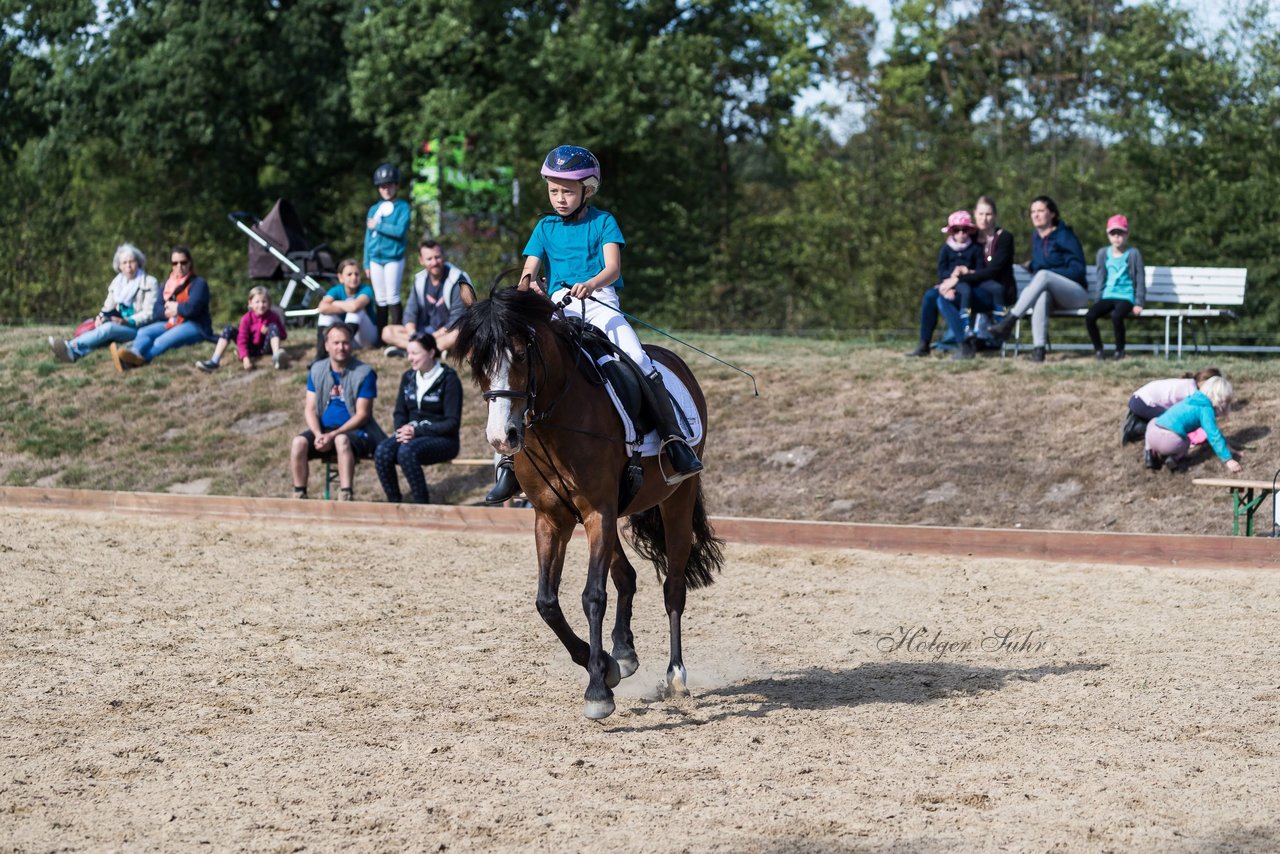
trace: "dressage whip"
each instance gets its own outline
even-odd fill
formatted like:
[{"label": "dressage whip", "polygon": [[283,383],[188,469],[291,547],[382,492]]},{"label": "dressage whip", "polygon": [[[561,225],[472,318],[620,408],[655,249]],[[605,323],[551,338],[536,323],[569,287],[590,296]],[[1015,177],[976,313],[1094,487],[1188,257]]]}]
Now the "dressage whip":
[{"label": "dressage whip", "polygon": [[[753,395],[759,397],[758,387],[754,375],[750,372],[711,354],[699,348],[616,307],[601,301],[592,296],[586,296],[583,301],[588,300],[617,312],[630,321],[641,325],[691,349],[727,367],[744,374],[750,378],[753,385]],[[574,298],[571,293],[567,293],[558,301],[557,305],[562,308],[568,305]],[[569,287],[567,283],[560,283],[564,287]]]}]

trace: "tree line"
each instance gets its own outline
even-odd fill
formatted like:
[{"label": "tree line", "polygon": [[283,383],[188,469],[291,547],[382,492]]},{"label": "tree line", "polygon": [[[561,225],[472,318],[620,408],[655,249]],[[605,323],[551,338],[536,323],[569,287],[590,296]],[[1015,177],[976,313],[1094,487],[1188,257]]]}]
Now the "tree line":
[{"label": "tree line", "polygon": [[[280,195],[293,200],[314,238],[358,257],[373,166],[385,159],[407,168],[423,140],[466,134],[469,168],[513,167],[522,187],[519,204],[494,211],[487,228],[438,235],[481,281],[517,257],[530,228],[547,206],[537,174],[544,152],[563,141],[589,146],[602,160],[605,177],[598,203],[618,216],[628,240],[624,261],[628,308],[682,328],[834,332],[907,327],[930,280],[945,216],[985,193],[998,199],[1002,222],[1027,250],[1026,203],[1039,193],[1053,196],[1092,256],[1110,214],[1125,212],[1148,264],[1248,266],[1250,283],[1243,328],[1262,334],[1280,328],[1273,247],[1280,237],[1280,33],[1268,4],[1253,4],[1208,32],[1168,0],[1124,4],[1105,0],[904,0],[894,4],[891,41],[878,49],[872,13],[839,0],[661,0],[498,3],[490,0],[222,0],[63,0],[0,6],[0,321],[73,320],[100,302],[113,246],[127,239],[153,255],[187,242],[215,292],[215,313],[240,311],[247,282],[245,240],[224,219],[230,210],[265,212]],[[819,83],[838,95],[801,113],[796,104]]]}]

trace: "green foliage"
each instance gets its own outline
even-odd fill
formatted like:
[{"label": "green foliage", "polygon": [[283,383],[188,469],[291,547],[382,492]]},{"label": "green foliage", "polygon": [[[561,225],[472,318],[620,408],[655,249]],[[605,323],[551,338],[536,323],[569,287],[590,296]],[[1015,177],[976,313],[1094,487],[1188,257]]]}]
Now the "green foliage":
[{"label": "green foliage", "polygon": [[[513,167],[522,188],[519,206],[483,223],[453,222],[444,240],[480,283],[512,264],[546,202],[538,168],[545,151],[565,141],[590,146],[606,173],[597,204],[617,214],[629,241],[624,260],[627,308],[658,322],[711,329],[826,330],[885,329],[912,325],[921,290],[931,284],[941,222],[984,192],[994,196],[1025,257],[1027,200],[1043,192],[1055,196],[1092,257],[1109,214],[1125,212],[1149,264],[1241,265],[1251,270],[1243,329],[1263,333],[1280,327],[1271,247],[1279,236],[1280,37],[1269,4],[1256,3],[1240,11],[1221,34],[1206,33],[1172,0],[904,0],[893,4],[892,39],[877,52],[875,18],[865,9],[832,0],[720,0],[503,4],[486,0],[313,1],[195,0],[48,1],[0,5],[0,258],[0,321],[78,320],[98,307],[115,245],[132,241],[151,256],[157,276],[170,243],[188,243],[213,290],[215,317],[224,322],[243,311],[246,241],[224,219],[230,210],[266,211],[278,196],[289,196],[312,231],[341,255],[359,255],[371,167],[385,158],[406,168],[424,139],[466,133],[475,168]],[[821,103],[800,116],[794,105],[819,80],[838,86],[847,103]]]}]

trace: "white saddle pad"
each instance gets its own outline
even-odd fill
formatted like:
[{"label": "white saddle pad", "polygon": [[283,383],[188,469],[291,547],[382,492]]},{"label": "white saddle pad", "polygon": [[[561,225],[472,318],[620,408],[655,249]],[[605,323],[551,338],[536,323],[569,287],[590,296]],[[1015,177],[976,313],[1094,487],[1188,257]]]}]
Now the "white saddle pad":
[{"label": "white saddle pad", "polygon": [[[666,388],[675,402],[678,411],[677,424],[684,432],[691,445],[697,445],[703,439],[703,425],[689,390],[666,366],[654,360],[652,364],[659,370]],[[622,405],[611,385],[605,386],[623,425],[626,442],[630,451],[639,450],[643,457],[657,456],[662,441],[654,430],[639,438],[636,434],[636,427]],[[617,357],[609,357],[598,361],[602,364]]]}]

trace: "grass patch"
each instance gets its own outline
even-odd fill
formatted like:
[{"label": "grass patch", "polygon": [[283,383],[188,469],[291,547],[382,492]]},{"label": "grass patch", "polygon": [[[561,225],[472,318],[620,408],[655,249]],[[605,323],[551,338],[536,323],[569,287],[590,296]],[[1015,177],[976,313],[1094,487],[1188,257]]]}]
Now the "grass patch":
[{"label": "grass patch", "polygon": [[[1142,353],[1120,362],[1095,362],[1088,352],[1053,352],[1041,366],[1010,355],[954,363],[941,354],[922,360],[901,357],[913,342],[882,337],[857,339],[684,335],[691,343],[756,375],[762,397],[754,398],[748,377],[652,334],[641,337],[681,353],[698,376],[710,405],[704,488],[711,514],[838,521],[1180,533],[1229,533],[1229,497],[1191,484],[1193,476],[1222,476],[1226,470],[1208,454],[1191,455],[1185,474],[1151,476],[1141,468],[1140,448],[1118,445],[1128,395],[1145,382],[1217,364],[1236,386],[1239,405],[1224,429],[1245,445],[1246,477],[1269,480],[1280,460],[1280,374],[1273,359],[1218,356],[1169,360]],[[172,484],[212,477],[216,493],[287,498],[289,440],[304,428],[301,412],[306,379],[301,347],[290,371],[244,374],[232,366],[211,378],[197,372],[190,363],[207,352],[203,347],[183,348],[122,376],[101,353],[70,366],[57,363],[43,342],[50,329],[0,329],[0,365],[6,373],[0,388],[0,481],[24,487],[60,472],[57,485],[157,492]],[[434,501],[477,504],[492,482],[491,470],[432,465],[426,473]],[[490,457],[483,435],[487,406],[465,378],[461,457]],[[360,356],[378,370],[380,394],[373,411],[385,430],[391,426],[396,384],[407,363],[367,351]],[[289,414],[281,424],[247,436],[231,429],[238,420],[271,412]],[[382,500],[373,466],[365,461],[357,469],[356,491],[362,500]],[[769,462],[779,451],[803,447],[814,452],[805,466]],[[312,495],[323,493],[323,467],[311,466]]]}]

